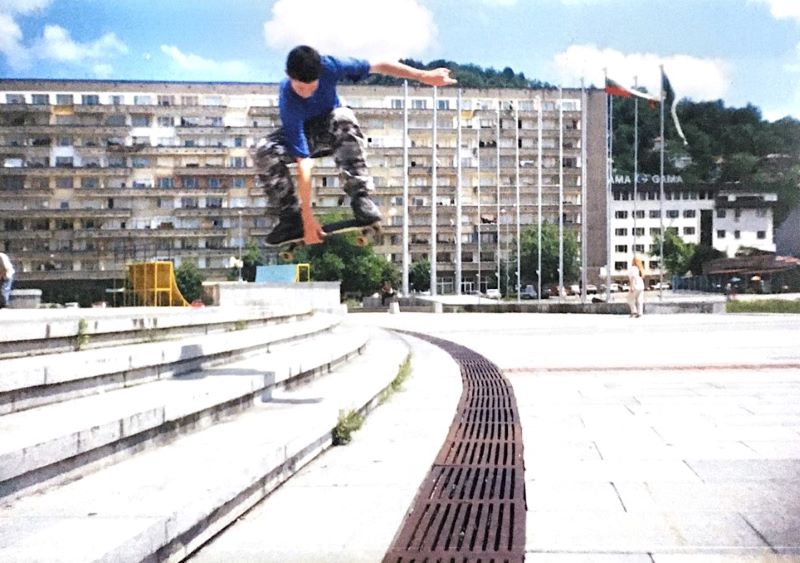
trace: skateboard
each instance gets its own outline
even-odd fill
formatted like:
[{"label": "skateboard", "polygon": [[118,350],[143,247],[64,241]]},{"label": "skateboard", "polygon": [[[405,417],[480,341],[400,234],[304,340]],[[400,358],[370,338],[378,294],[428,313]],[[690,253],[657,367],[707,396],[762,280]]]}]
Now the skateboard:
[{"label": "skateboard", "polygon": [[[369,244],[369,237],[371,233],[374,236],[381,232],[381,222],[377,221],[370,223],[362,223],[354,219],[349,219],[322,225],[322,229],[327,236],[351,233],[360,233],[354,240],[356,246],[362,247]],[[280,258],[285,261],[291,261],[294,257],[294,251],[306,244],[301,236],[300,238],[287,240],[271,246],[277,247],[282,249],[279,253]]]}]

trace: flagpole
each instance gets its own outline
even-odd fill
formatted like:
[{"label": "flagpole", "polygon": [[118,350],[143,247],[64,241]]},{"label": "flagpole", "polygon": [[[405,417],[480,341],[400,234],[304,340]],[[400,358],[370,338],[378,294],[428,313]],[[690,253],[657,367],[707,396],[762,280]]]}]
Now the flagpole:
[{"label": "flagpole", "polygon": [[[637,217],[638,177],[638,118],[639,114],[638,109],[638,97],[634,96],[634,167],[633,190],[633,240],[632,255],[636,257],[637,231]],[[634,88],[638,88],[638,76],[634,76]]]},{"label": "flagpole", "polygon": [[521,301],[520,289],[521,287],[521,265],[520,232],[520,156],[519,137],[520,133],[519,112],[519,99],[515,100],[515,129],[516,133],[515,137],[516,175],[516,243],[517,273],[516,286],[517,302]]},{"label": "flagpole", "polygon": [[563,281],[563,238],[564,232],[563,209],[563,183],[564,179],[563,160],[563,90],[559,85],[559,207],[559,273],[559,301],[562,301],[564,290]]},{"label": "flagpole", "polygon": [[437,296],[437,286],[436,284],[437,276],[437,201],[438,197],[437,192],[437,107],[438,100],[437,93],[437,87],[433,85],[433,107],[432,138],[432,179],[431,212],[431,237],[430,246],[431,250],[430,263],[430,296]]},{"label": "flagpole", "polygon": [[409,243],[409,186],[408,167],[409,163],[408,144],[408,83],[405,79],[404,84],[403,119],[403,228],[402,232],[403,244],[403,256],[402,279],[403,292],[404,296],[409,296],[409,264],[410,260]]},{"label": "flagpole", "polygon": [[[496,255],[497,269],[497,289],[500,290],[501,270],[501,229],[500,225],[501,205],[500,173],[500,100],[498,97],[496,112],[496,203],[497,209],[496,214],[497,236],[497,251]],[[508,292],[506,287],[506,293]]]},{"label": "flagpole", "polygon": [[666,95],[664,91],[664,74],[663,65],[660,65],[661,77],[661,93],[660,116],[660,135],[661,139],[660,156],[660,174],[659,183],[660,193],[659,197],[660,205],[660,229],[659,254],[660,258],[659,267],[659,300],[663,300],[663,274],[665,261],[664,258],[664,240],[665,236],[664,227],[664,201],[665,197],[664,190],[664,170],[665,148],[666,143],[664,121],[664,108]]},{"label": "flagpole", "polygon": [[481,243],[481,227],[482,223],[481,206],[481,177],[480,154],[480,131],[481,125],[480,120],[480,116],[478,113],[478,126],[476,131],[477,179],[477,195],[478,201],[477,205],[478,215],[478,221],[477,225],[478,235],[478,285],[477,289],[478,293],[478,299],[480,299],[481,289],[482,260]]},{"label": "flagpole", "polygon": [[587,107],[588,101],[584,82],[584,78],[581,78],[581,299],[584,304],[586,300],[587,274],[587,245],[588,227],[586,219],[587,177]]},{"label": "flagpole", "polygon": [[461,199],[462,187],[462,172],[461,155],[462,133],[462,120],[461,116],[462,106],[462,92],[460,88],[458,89],[457,108],[458,115],[457,120],[457,146],[456,150],[457,166],[456,216],[456,257],[455,294],[460,296],[462,293],[462,248],[461,244],[462,232],[462,203]]},{"label": "flagpole", "polygon": [[537,180],[538,188],[537,209],[538,223],[537,248],[538,246],[537,269],[538,299],[542,300],[542,189],[543,167],[542,161],[543,155],[543,149],[542,145],[543,137],[543,91],[538,99],[538,110],[537,125],[538,129],[537,138]]},{"label": "flagpole", "polygon": [[[608,114],[606,123],[607,127],[607,160],[606,189],[606,219],[607,223],[606,236],[607,250],[606,283],[606,302],[610,304],[611,298],[611,271],[612,267],[611,226],[611,192],[613,168],[613,95],[606,94],[608,99],[607,108]],[[608,79],[607,72],[605,78],[607,83]]]}]

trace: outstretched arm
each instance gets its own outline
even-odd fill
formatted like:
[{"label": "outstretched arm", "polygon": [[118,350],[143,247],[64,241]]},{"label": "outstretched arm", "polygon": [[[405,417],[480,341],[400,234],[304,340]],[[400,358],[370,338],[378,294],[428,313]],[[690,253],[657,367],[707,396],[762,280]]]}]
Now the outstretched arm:
[{"label": "outstretched arm", "polygon": [[415,80],[431,86],[446,86],[455,84],[458,82],[450,76],[450,69],[443,67],[429,70],[417,69],[399,62],[386,61],[382,62],[372,63],[370,67],[370,73],[387,75],[397,78],[403,78]]},{"label": "outstretched arm", "polygon": [[311,171],[313,166],[313,162],[311,158],[297,158],[298,172],[297,180],[298,194],[300,201],[300,207],[301,215],[304,231],[304,242],[307,244],[314,244],[322,242],[324,234],[321,226],[314,216],[311,205]]}]

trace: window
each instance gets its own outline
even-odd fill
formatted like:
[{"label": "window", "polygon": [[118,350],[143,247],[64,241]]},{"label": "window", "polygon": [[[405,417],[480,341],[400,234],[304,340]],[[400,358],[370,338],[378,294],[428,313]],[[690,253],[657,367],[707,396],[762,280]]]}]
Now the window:
[{"label": "window", "polygon": [[242,137],[235,137],[234,140],[234,147],[239,148],[244,147],[244,138]]},{"label": "window", "polygon": [[191,95],[193,96],[182,96],[181,99],[181,105],[186,106],[197,106],[198,104],[198,98],[199,97]]},{"label": "window", "polygon": [[97,178],[91,177],[83,177],[80,184],[81,188],[88,189],[95,189],[99,187],[99,182]]},{"label": "window", "polygon": [[134,105],[152,105],[152,97],[148,95],[138,95],[134,96]]},{"label": "window", "polygon": [[644,244],[637,244],[633,246],[634,252],[639,253],[644,253],[645,251],[645,249]]},{"label": "window", "polygon": [[20,94],[6,94],[6,104],[25,104],[25,100],[24,95]]},{"label": "window", "polygon": [[437,100],[437,109],[440,110],[449,110],[449,100],[439,99],[441,100]]},{"label": "window", "polygon": [[766,239],[766,232],[764,231],[757,231],[757,238],[762,240],[765,239]]},{"label": "window", "polygon": [[90,106],[99,105],[99,96],[97,95],[83,95],[82,98],[82,105],[86,105]]},{"label": "window", "polygon": [[402,109],[403,107],[403,99],[392,99],[391,102],[391,108],[394,109]]},{"label": "window", "polygon": [[112,95],[111,98],[111,104],[114,105],[124,105],[124,100],[123,96],[119,95]]},{"label": "window", "polygon": [[150,167],[150,159],[142,157],[133,157],[132,160],[132,168],[146,168]]},{"label": "window", "polygon": [[214,198],[207,198],[206,203],[206,207],[209,208],[222,208],[223,206],[223,199],[221,198],[216,197]]},{"label": "window", "polygon": [[56,94],[56,105],[73,105],[73,96],[66,94]]},{"label": "window", "polygon": [[58,140],[58,146],[66,147],[69,146],[73,146],[74,142],[72,137],[59,137]]},{"label": "window", "polygon": [[628,212],[626,211],[616,211],[615,214],[615,218],[618,219],[627,219],[628,217]]},{"label": "window", "polygon": [[222,96],[215,95],[211,96],[206,96],[204,99],[204,104],[207,106],[223,106],[223,101]]},{"label": "window", "polygon": [[159,127],[172,127],[174,123],[174,118],[170,116],[161,116],[157,118],[157,123]]},{"label": "window", "polygon": [[427,107],[427,100],[423,99],[414,99],[416,100],[412,100],[412,109],[426,109]]},{"label": "window", "polygon": [[196,177],[185,176],[181,178],[181,182],[182,188],[193,189],[198,187],[198,181]]},{"label": "window", "polygon": [[638,228],[633,229],[633,235],[637,237],[642,236],[644,236],[646,230],[642,227],[636,227]]},{"label": "window", "polygon": [[199,206],[197,198],[183,197],[185,198],[181,198],[181,208],[188,209],[197,209]]},{"label": "window", "polygon": [[636,219],[643,219],[645,216],[645,211],[643,210],[637,210],[634,215]]},{"label": "window", "polygon": [[719,218],[725,218],[726,216],[726,209],[720,208],[716,210],[716,217]]},{"label": "window", "polygon": [[627,270],[627,262],[623,261],[617,261],[614,263],[614,267],[615,271],[623,271]]},{"label": "window", "polygon": [[695,227],[684,227],[683,230],[683,234],[686,235],[695,235],[696,230]]},{"label": "window", "polygon": [[660,210],[650,210],[649,213],[649,218],[654,219],[660,218]]},{"label": "window", "polygon": [[207,184],[208,188],[213,189],[217,189],[222,187],[222,183],[220,178],[216,177],[209,177],[207,180]]},{"label": "window", "polygon": [[73,157],[56,157],[56,167],[67,168],[73,168]]},{"label": "window", "polygon": [[695,218],[696,216],[696,210],[690,209],[688,209],[683,211],[683,217],[686,218]]},{"label": "window", "polygon": [[146,115],[131,115],[131,126],[136,127],[149,127],[151,122],[150,120],[150,116]]},{"label": "window", "polygon": [[649,230],[651,236],[660,235],[661,233],[661,229],[657,227],[653,227],[655,228],[650,228],[650,232]]},{"label": "window", "polygon": [[59,189],[73,189],[73,177],[58,177],[56,180],[56,187]]},{"label": "window", "polygon": [[246,187],[246,183],[245,178],[239,177],[235,177],[233,180],[233,187],[236,188],[244,188]]},{"label": "window", "polygon": [[245,168],[246,166],[246,158],[244,157],[232,157],[230,160],[230,167],[235,168]]},{"label": "window", "polygon": [[157,98],[157,102],[159,106],[170,106],[174,105],[174,96],[170,95],[158,95]]},{"label": "window", "polygon": [[616,245],[615,248],[615,252],[622,253],[627,253],[628,251],[628,246],[626,245]]},{"label": "window", "polygon": [[741,232],[739,230],[735,230],[734,233],[734,238],[738,240],[741,236]]},{"label": "window", "polygon": [[667,210],[667,218],[673,219],[679,217],[679,211],[677,210]]},{"label": "window", "polygon": [[32,94],[32,105],[49,105],[50,102],[48,94]]},{"label": "window", "polygon": [[615,235],[618,236],[627,236],[628,234],[628,229],[626,228],[619,228],[615,229]]},{"label": "window", "polygon": [[173,178],[165,177],[160,177],[157,181],[158,188],[163,189],[169,189],[174,187],[174,183]]},{"label": "window", "polygon": [[648,268],[651,270],[655,270],[659,269],[659,261],[657,260],[650,260],[648,264]]}]

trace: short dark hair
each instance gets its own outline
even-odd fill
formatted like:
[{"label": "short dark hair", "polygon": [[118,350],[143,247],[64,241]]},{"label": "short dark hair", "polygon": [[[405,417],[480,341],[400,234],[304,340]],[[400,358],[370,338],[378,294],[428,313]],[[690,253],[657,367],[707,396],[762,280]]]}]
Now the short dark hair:
[{"label": "short dark hair", "polygon": [[312,47],[301,45],[292,49],[288,55],[287,60],[286,72],[290,78],[306,83],[311,83],[319,78],[321,70],[321,61],[320,54]]}]

